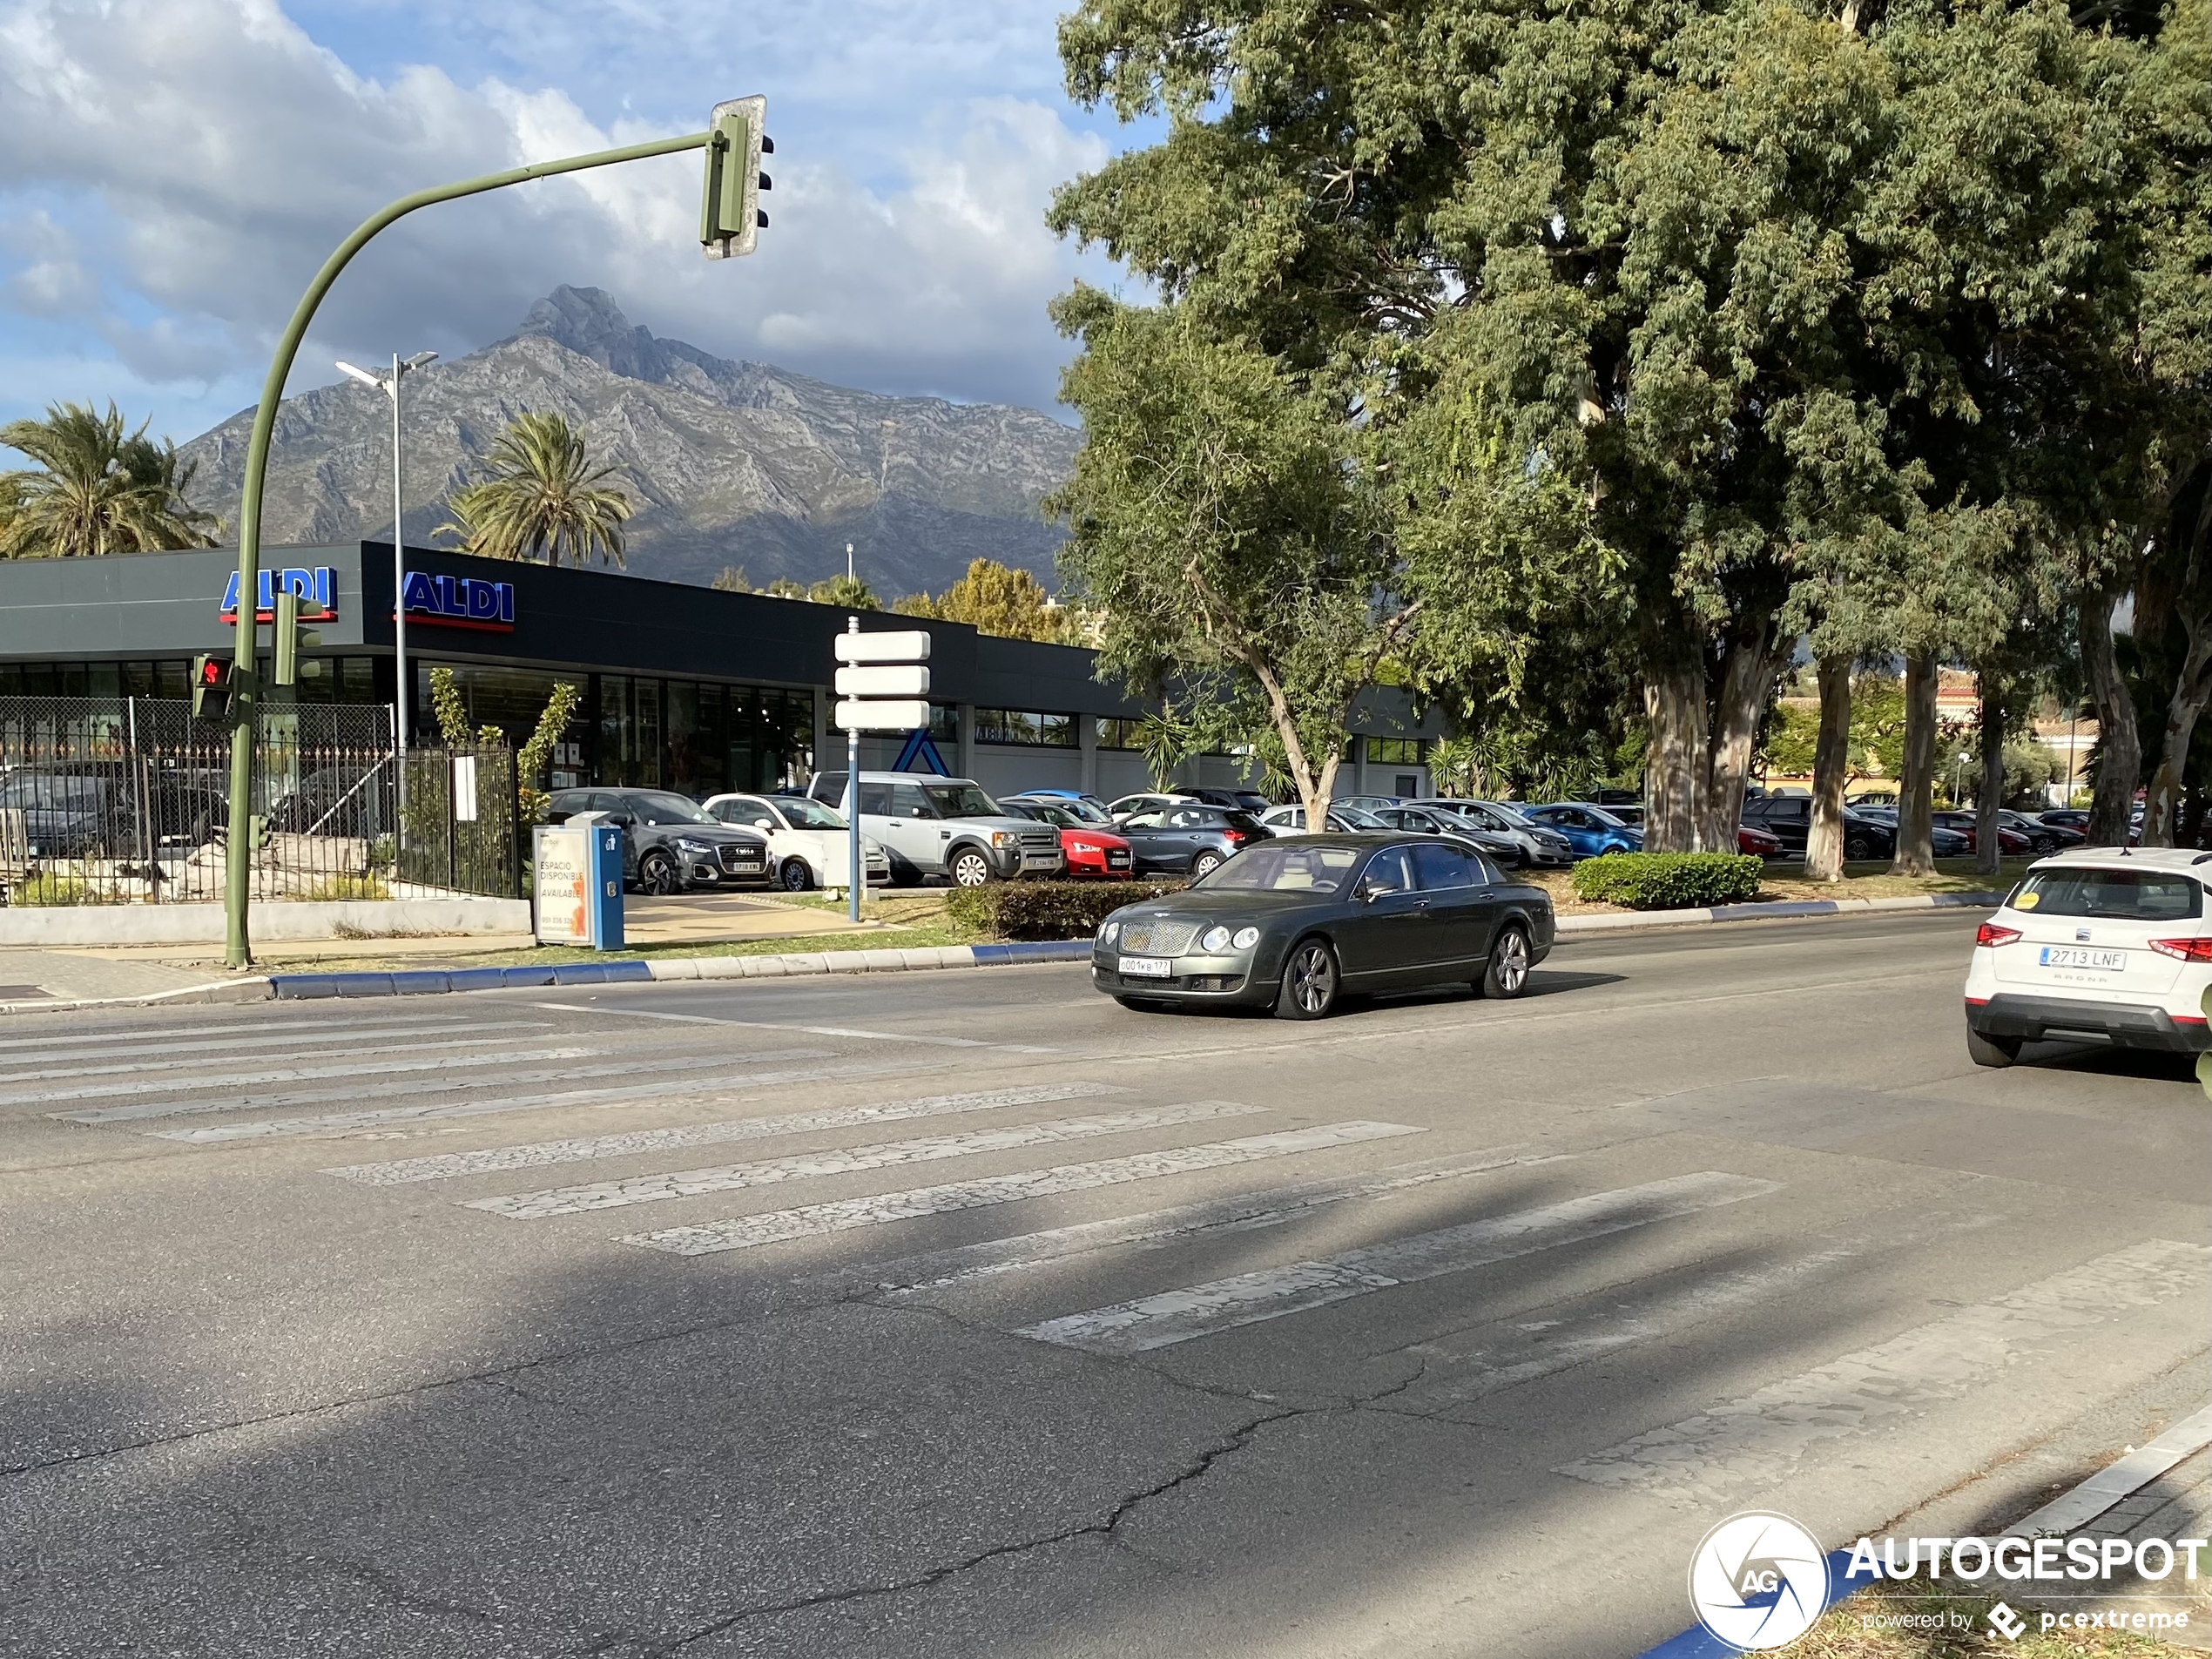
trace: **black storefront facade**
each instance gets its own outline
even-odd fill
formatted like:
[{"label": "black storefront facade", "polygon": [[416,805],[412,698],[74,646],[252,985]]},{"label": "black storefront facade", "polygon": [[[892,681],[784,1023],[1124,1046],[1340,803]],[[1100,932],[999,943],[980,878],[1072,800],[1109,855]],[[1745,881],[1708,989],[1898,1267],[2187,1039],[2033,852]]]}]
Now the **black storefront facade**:
[{"label": "black storefront facade", "polygon": [[[842,766],[845,739],[831,728],[833,639],[846,614],[832,607],[589,570],[516,564],[412,547],[407,550],[410,732],[434,733],[429,669],[450,668],[472,726],[496,725],[518,744],[533,729],[557,680],[577,685],[583,699],[556,754],[554,782],[666,786],[694,796],[802,783],[816,761]],[[0,563],[0,698],[183,698],[195,654],[229,652],[233,629],[222,609],[235,577],[235,551],[206,550]],[[921,628],[932,634],[932,744],[948,768],[1001,792],[1032,787],[1082,788],[1109,797],[1147,786],[1134,732],[1143,707],[1095,677],[1092,651],[981,635],[964,624],[864,612],[863,629]],[[300,699],[390,705],[395,695],[392,549],[374,542],[265,549],[264,596],[285,583],[329,603],[336,616],[317,624],[327,673],[300,685]],[[1366,702],[1341,789],[1406,794],[1426,788],[1426,730],[1386,691]],[[1231,782],[1246,769],[1235,757],[1209,757],[1186,766],[1187,781]],[[863,743],[863,765],[887,767],[899,757],[901,740],[873,738]]]}]

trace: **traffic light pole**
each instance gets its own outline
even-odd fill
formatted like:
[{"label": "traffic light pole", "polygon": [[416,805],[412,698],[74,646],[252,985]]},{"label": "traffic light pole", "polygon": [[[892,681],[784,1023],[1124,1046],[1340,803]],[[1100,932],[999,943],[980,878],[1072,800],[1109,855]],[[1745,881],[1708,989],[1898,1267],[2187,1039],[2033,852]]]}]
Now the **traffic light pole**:
[{"label": "traffic light pole", "polygon": [[[301,298],[277,347],[256,412],[246,462],[239,523],[238,631],[234,641],[230,795],[226,876],[226,961],[232,968],[244,968],[251,960],[248,931],[255,722],[260,692],[256,676],[255,604],[259,591],[260,524],[266,466],[276,415],[292,367],[320,301],[350,260],[382,229],[419,208],[546,177],[705,148],[718,138],[715,128],[700,132],[529,165],[427,190],[397,199],[362,223],[327,259]],[[404,597],[395,592],[395,610]]]}]

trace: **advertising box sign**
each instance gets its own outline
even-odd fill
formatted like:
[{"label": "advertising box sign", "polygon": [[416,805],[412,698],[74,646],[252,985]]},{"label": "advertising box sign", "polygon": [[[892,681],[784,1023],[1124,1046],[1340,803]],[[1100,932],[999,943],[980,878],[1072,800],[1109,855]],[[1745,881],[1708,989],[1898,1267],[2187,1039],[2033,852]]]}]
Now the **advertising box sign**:
[{"label": "advertising box sign", "polygon": [[620,949],[624,943],[624,829],[586,814],[558,826],[537,826],[534,836],[533,933],[540,945],[563,945],[603,950]]}]

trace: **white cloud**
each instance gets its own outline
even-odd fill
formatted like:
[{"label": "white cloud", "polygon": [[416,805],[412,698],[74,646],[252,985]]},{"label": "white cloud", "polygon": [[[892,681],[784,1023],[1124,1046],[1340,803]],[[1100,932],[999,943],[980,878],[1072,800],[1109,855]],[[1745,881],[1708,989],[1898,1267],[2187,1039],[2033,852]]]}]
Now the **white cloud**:
[{"label": "white cloud", "polygon": [[[160,426],[226,386],[257,383],[285,319],[327,252],[369,211],[405,192],[482,172],[683,130],[624,110],[596,120],[568,88],[487,71],[466,84],[442,70],[396,57],[374,75],[358,72],[270,0],[0,0],[0,355],[54,368],[55,328],[66,326],[91,382],[157,388]],[[332,357],[429,346],[454,354],[509,333],[532,300],[562,282],[605,287],[640,321],[704,347],[873,388],[1049,403],[1064,351],[1043,311],[1083,263],[1044,231],[1041,213],[1053,185],[1104,158],[1105,146],[1036,96],[914,97],[903,124],[873,105],[888,152],[834,154],[826,129],[780,127],[772,82],[772,225],[752,260],[710,265],[695,246],[698,161],[688,155],[522,186],[413,214],[363,251],[323,305],[294,385],[325,381]],[[545,32],[583,41],[622,24],[618,14],[583,5],[498,8],[511,31],[517,13],[544,12]],[[923,71],[960,51],[956,12],[928,20],[910,70]],[[664,17],[622,35],[621,52],[685,50]],[[846,35],[879,92],[896,69],[885,45]],[[987,56],[1035,19],[977,11]],[[17,380],[0,401],[17,406],[33,388]]]}]

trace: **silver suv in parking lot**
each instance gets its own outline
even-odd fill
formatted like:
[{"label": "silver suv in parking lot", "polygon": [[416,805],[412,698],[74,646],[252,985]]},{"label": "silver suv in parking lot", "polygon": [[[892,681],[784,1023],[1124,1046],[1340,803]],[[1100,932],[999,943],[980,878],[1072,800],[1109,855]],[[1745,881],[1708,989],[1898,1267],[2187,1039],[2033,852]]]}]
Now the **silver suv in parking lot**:
[{"label": "silver suv in parking lot", "polygon": [[[1065,867],[1057,827],[1003,813],[996,802],[973,780],[944,778],[933,773],[862,771],[860,776],[860,822],[863,833],[882,846],[890,859],[894,883],[912,886],[927,876],[940,875],[963,887],[1023,875],[1057,876]],[[807,792],[811,799],[834,808],[842,806],[848,777],[842,770],[816,773]]]}]

